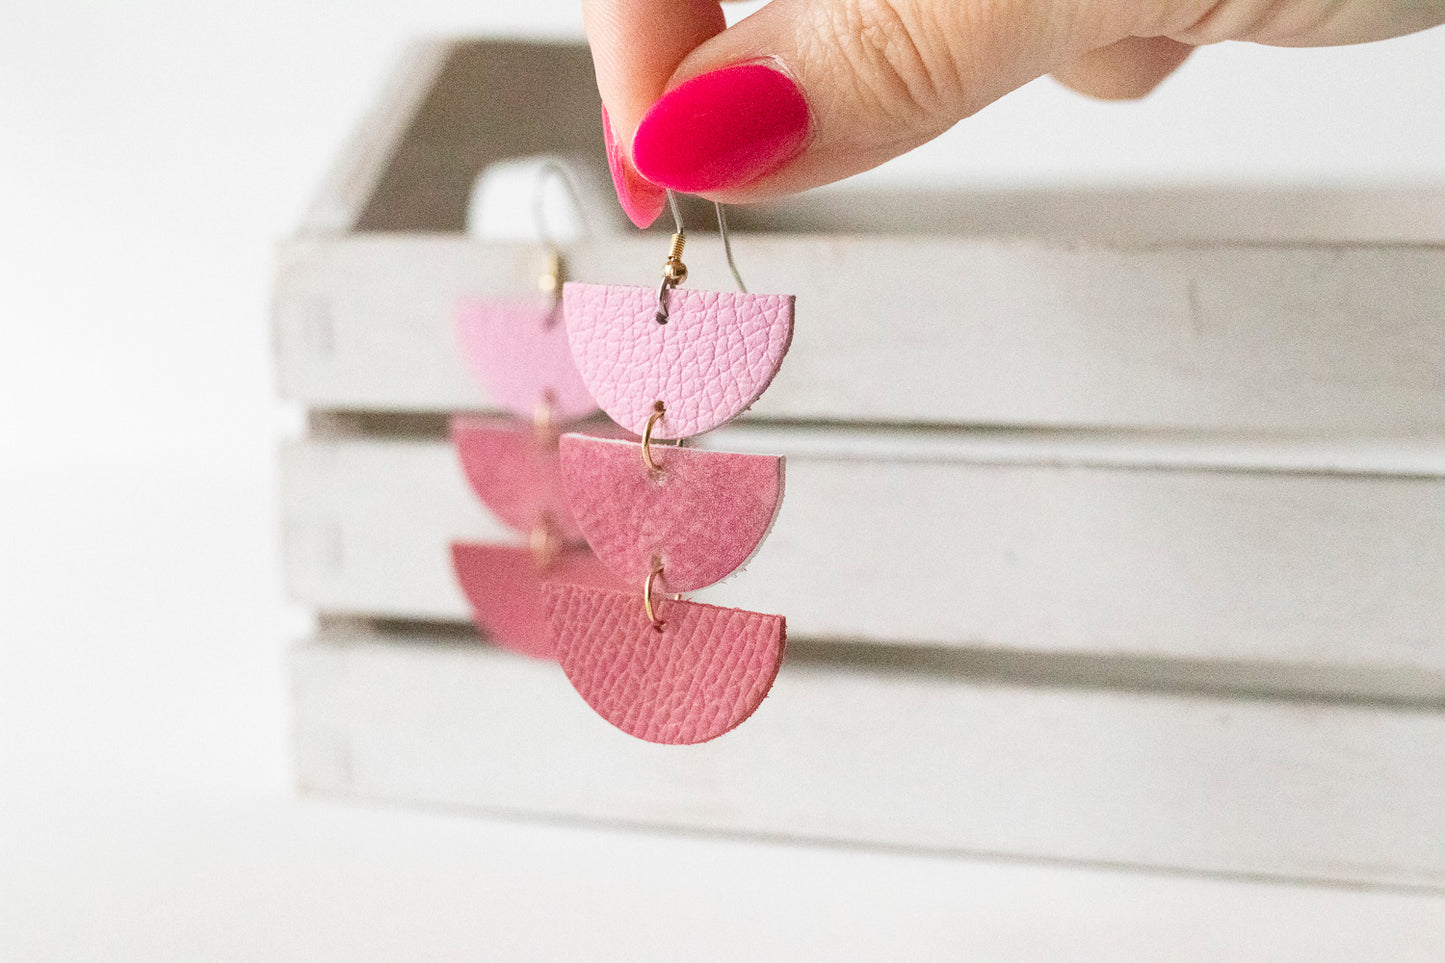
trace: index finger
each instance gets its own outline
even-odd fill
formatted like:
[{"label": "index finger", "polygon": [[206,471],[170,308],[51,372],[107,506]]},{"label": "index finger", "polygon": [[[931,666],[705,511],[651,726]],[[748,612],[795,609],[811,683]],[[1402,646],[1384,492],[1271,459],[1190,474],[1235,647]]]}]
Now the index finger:
[{"label": "index finger", "polygon": [[584,20],[592,53],[599,92],[619,140],[628,145],[644,113],[663,94],[668,81],[689,53],[725,29],[725,20],[718,0],[584,0]]}]

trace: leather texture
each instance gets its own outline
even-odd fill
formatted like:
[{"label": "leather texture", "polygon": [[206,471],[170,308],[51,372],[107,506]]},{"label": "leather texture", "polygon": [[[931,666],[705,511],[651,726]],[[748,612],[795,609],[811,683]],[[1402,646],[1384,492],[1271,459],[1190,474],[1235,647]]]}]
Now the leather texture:
[{"label": "leather texture", "polygon": [[574,687],[594,710],[623,732],[649,742],[679,745],[703,742],[721,736],[747,719],[767,695],[781,664],[787,637],[784,617],[670,599],[658,600],[656,613],[664,625],[656,630],[645,615],[639,594],[554,582],[543,588],[545,614],[552,630],[556,657]]},{"label": "leather texture", "polygon": [[559,442],[563,486],[578,528],[601,561],[627,585],[640,592],[645,580],[658,564],[663,570],[653,589],[668,592],[688,592],[714,584],[743,566],[755,553],[769,531],[781,503],[784,489],[784,459],[778,456],[743,454],[655,445],[651,448],[658,472],[647,469],[638,443],[567,434]]},{"label": "leather texture", "polygon": [[454,543],[451,547],[454,574],[471,607],[476,626],[500,647],[534,658],[551,659],[554,653],[551,633],[544,614],[543,585],[554,580],[593,586],[621,587],[610,574],[586,549],[564,552],[543,569],[529,548],[471,543]]},{"label": "leather texture", "polygon": [[655,288],[571,283],[563,285],[567,332],[579,373],[598,404],[616,423],[641,436],[658,400],[665,403],[666,412],[654,430],[654,438],[683,438],[708,431],[734,418],[753,404],[775,377],[790,344],[793,330],[793,296],[740,294],[677,288],[669,293],[669,322],[656,323],[658,292]]},{"label": "leather texture", "polygon": [[531,423],[540,404],[550,403],[554,422],[568,422],[591,415],[598,408],[575,366],[558,302],[551,297],[503,299],[463,299],[456,304],[455,319],[460,346],[467,365],[495,403]]},{"label": "leather texture", "polygon": [[[584,537],[574,521],[562,480],[556,434],[540,433],[529,420],[526,424],[507,416],[456,415],[450,419],[450,434],[465,475],[474,494],[502,523],[529,536],[539,525],[545,525],[555,535],[572,544],[581,544]],[[624,434],[617,425],[600,420],[587,425],[586,433],[614,437]]]}]

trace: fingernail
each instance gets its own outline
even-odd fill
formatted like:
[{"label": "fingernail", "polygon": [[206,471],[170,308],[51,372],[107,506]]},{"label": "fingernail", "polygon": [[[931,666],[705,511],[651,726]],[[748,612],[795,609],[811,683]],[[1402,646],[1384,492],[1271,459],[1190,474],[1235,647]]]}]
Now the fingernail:
[{"label": "fingernail", "polygon": [[809,132],[809,111],[800,88],[782,72],[762,64],[752,63],[729,67],[692,78],[665,94],[645,115],[634,138],[632,156],[638,172],[649,181],[679,191],[697,193],[734,188],[751,182],[794,159],[804,148]]},{"label": "fingernail", "polygon": [[628,218],[639,228],[648,228],[662,211],[665,201],[665,190],[648,182],[639,175],[620,147],[605,106],[602,109],[604,140],[610,173],[620,204]]}]

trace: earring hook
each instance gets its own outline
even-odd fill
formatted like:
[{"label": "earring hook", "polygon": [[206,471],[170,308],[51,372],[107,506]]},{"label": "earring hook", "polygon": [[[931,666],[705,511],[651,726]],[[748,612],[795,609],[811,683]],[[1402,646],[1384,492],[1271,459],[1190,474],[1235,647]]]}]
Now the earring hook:
[{"label": "earring hook", "polygon": [[549,177],[555,177],[562,185],[573,205],[584,238],[590,240],[595,236],[587,220],[586,213],[576,184],[566,166],[554,158],[546,158],[540,164],[537,172],[532,199],[534,225],[542,243],[556,248],[556,242],[549,228],[545,208],[545,190]]},{"label": "earring hook", "polygon": [[725,210],[721,203],[714,202],[719,228],[719,232],[723,245],[727,263],[740,292],[746,294],[747,289],[734,260]]},{"label": "earring hook", "polygon": [[[659,289],[658,306],[655,319],[658,324],[666,324],[669,316],[668,297],[669,291],[685,280],[689,271],[681,259],[686,240],[685,227],[679,204],[673,190],[667,189],[666,196],[675,224],[668,256],[664,265],[662,282]],[[725,209],[721,203],[714,202],[719,232],[729,269],[741,293],[749,293],[734,259]]]},{"label": "earring hook", "polygon": [[679,204],[675,193],[670,189],[665,189],[665,194],[675,225],[675,233],[680,234],[685,234],[684,222]]},{"label": "earring hook", "polygon": [[583,237],[590,240],[593,235],[575,183],[566,167],[555,159],[547,158],[540,165],[536,176],[532,199],[534,225],[540,241],[548,250],[547,270],[538,277],[538,286],[544,293],[560,298],[564,274],[564,268],[559,247],[549,228],[545,208],[546,185],[549,177],[554,177],[559,180],[571,201],[580,225]]},{"label": "earring hook", "polygon": [[664,265],[662,279],[658,295],[658,305],[654,320],[660,325],[666,324],[669,316],[668,294],[672,288],[685,281],[688,271],[681,258],[686,242],[686,233],[680,207],[673,191],[667,188],[666,196],[675,224],[675,230],[672,236],[668,255]]}]

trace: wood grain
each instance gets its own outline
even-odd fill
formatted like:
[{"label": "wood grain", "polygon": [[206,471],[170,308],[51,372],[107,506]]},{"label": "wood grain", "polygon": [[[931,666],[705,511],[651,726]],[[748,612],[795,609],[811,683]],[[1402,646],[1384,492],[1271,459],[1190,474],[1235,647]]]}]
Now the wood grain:
[{"label": "wood grain", "polygon": [[1312,703],[1226,700],[1202,696],[994,684],[953,676],[792,662],[749,724],[713,743],[679,750],[642,744],[616,731],[586,708],[556,666],[420,634],[384,637],[352,630],[313,641],[293,653],[297,759],[302,786],[311,792],[567,818],[1020,857],[1225,873],[1432,887],[1445,885],[1445,713]]},{"label": "wood grain", "polygon": [[[787,498],[770,538],[746,571],[697,599],[787,615],[790,632],[810,637],[1056,653],[1210,659],[1439,671],[1445,660],[1445,462],[1422,457],[1408,467],[1422,473],[1274,471],[1212,467],[1202,455],[1195,467],[1148,468],[1149,460],[1183,462],[1178,451],[1123,442],[1108,446],[1049,446],[1025,437],[1007,445],[989,434],[954,434],[910,446],[907,434],[874,438],[872,451],[844,437],[821,449],[814,432],[720,433],[717,442],[787,454]],[[470,496],[453,453],[442,440],[341,438],[293,443],[283,456],[287,580],[292,595],[320,611],[421,619],[465,620],[468,611],[449,571],[447,544],[454,539],[510,543],[514,538]],[[1348,466],[1348,459],[1321,456],[1322,463]],[[874,456],[890,443],[892,457]]]},{"label": "wood grain", "polygon": [[[1430,435],[1445,432],[1445,248],[1263,245],[1125,248],[955,238],[763,235],[738,237],[736,246],[753,291],[797,294],[797,333],[782,372],[752,414],[758,418],[833,422],[957,424],[1340,434]],[[282,249],[274,313],[281,385],[286,396],[314,408],[396,411],[445,411],[488,407],[488,400],[465,373],[455,342],[451,310],[458,297],[532,292],[545,252],[524,244],[488,244],[459,236],[373,234],[291,242]],[[570,278],[651,285],[660,251],[656,240],[636,236],[579,243],[564,251]],[[699,241],[688,247],[692,285],[727,287],[718,245]]]}]

